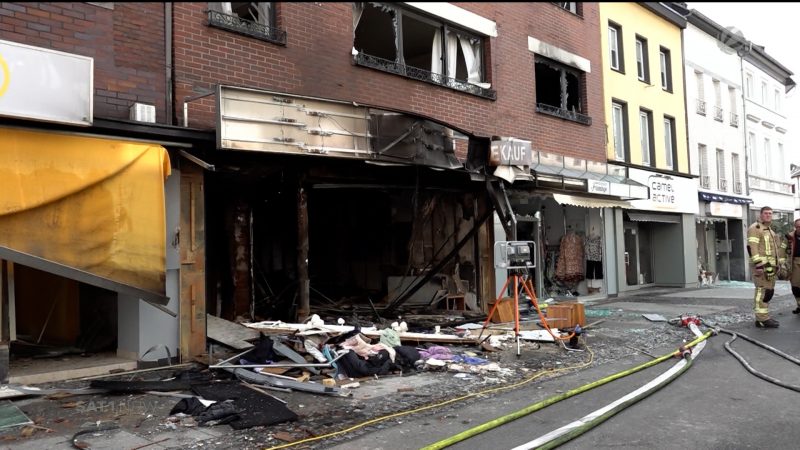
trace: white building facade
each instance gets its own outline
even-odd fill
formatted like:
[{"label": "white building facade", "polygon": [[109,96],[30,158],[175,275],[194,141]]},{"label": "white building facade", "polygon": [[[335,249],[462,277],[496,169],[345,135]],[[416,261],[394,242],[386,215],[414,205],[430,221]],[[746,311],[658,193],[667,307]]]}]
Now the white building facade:
[{"label": "white building facade", "polygon": [[796,86],[790,77],[793,73],[764,53],[763,48],[753,45],[749,52],[745,52],[742,61],[745,118],[743,122],[746,139],[748,166],[747,187],[753,202],[750,206],[750,221],[756,220],[761,207],[766,206],[773,208],[773,220],[788,231],[792,229],[791,223],[794,215],[794,200],[787,143],[788,123],[785,111],[786,93]]},{"label": "white building facade", "polygon": [[747,276],[746,237],[749,204],[753,203],[746,190],[746,151],[741,59],[736,50],[723,43],[726,30],[696,10],[692,10],[684,33],[687,118],[691,173],[697,175],[698,211],[696,218],[697,257],[699,270],[714,273],[721,280],[745,280]]}]

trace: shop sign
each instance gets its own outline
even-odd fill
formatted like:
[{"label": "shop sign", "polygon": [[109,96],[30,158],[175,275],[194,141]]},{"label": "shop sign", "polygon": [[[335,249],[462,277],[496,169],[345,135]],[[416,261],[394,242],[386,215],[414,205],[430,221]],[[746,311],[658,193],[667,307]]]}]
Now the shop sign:
[{"label": "shop sign", "polygon": [[697,197],[697,186],[693,179],[669,175],[665,175],[643,170],[631,168],[628,173],[630,178],[647,186],[650,192],[649,199],[631,201],[634,208],[643,210],[673,212],[697,214],[698,210]]},{"label": "shop sign", "polygon": [[21,44],[15,42],[0,40],[0,116],[12,117],[60,123],[91,126],[93,119],[93,58]]},{"label": "shop sign", "polygon": [[498,140],[494,140],[491,142],[489,163],[493,166],[506,165],[512,165],[527,166],[531,165],[532,159],[532,149],[531,142],[513,138],[507,138],[503,137]]},{"label": "shop sign", "polygon": [[606,181],[591,180],[587,180],[587,192],[592,193],[606,195],[610,195],[610,183]]},{"label": "shop sign", "polygon": [[712,202],[707,203],[707,213],[713,216],[724,217],[741,218],[743,214],[743,207],[741,204],[737,204],[722,202]]}]

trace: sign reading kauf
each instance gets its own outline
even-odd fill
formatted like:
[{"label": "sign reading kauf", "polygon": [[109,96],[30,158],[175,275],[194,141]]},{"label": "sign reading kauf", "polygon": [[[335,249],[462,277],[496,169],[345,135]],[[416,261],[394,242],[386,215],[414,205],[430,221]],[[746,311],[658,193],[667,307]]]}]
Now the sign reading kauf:
[{"label": "sign reading kauf", "polygon": [[0,39],[0,116],[88,126],[93,122],[93,58],[21,44]]},{"label": "sign reading kauf", "polygon": [[532,149],[531,142],[513,138],[504,138],[506,137],[491,141],[489,164],[493,166],[507,165],[530,166],[532,161]]}]

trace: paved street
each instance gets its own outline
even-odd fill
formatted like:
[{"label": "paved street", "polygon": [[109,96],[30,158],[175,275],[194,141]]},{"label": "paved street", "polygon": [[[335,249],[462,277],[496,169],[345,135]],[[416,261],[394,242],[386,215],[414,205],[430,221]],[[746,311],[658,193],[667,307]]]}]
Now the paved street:
[{"label": "paved street", "polygon": [[[711,338],[693,366],[683,375],[667,386],[562,447],[568,449],[625,448],[700,448],[711,449],[756,448],[794,448],[800,435],[800,411],[796,407],[800,394],[766,382],[752,375],[724,349],[724,343],[732,339],[729,335],[721,334]],[[647,361],[648,356],[636,355],[629,358],[543,382],[532,383],[520,389],[438,411],[434,414],[412,419],[339,445],[334,449],[408,449],[419,448],[542,400]],[[455,449],[512,448],[558,428],[610,403],[651,380],[675,363],[668,361],[654,367],[566,400],[451,447]],[[793,355],[800,355],[800,318],[789,312],[794,301],[789,295],[775,299],[775,316],[782,322],[778,330],[756,330],[749,320],[731,328]],[[742,339],[737,339],[733,346],[754,367],[789,384],[800,385],[800,368]],[[749,302],[750,288],[691,291],[693,297],[734,299],[739,308]],[[664,304],[660,300],[690,300],[685,292],[664,295],[650,303],[650,312],[665,313],[677,307],[674,303]],[[666,346],[658,356],[674,349]],[[625,307],[625,300],[612,303]],[[785,295],[786,286],[778,286]],[[687,329],[685,338],[692,339]],[[641,305],[631,302],[635,309]]]},{"label": "paved street", "polygon": [[[751,299],[752,287],[744,283],[692,290],[652,288],[587,305],[587,323],[603,321],[587,330],[587,343],[597,356],[594,366],[544,381],[534,381],[515,389],[457,402],[451,405],[380,422],[352,431],[333,439],[312,442],[301,448],[350,450],[355,449],[417,449],[535,403],[637,365],[676,349],[682,342],[693,338],[688,329],[678,329],[664,322],[649,322],[642,314],[660,314],[669,319],[685,313],[708,317],[793,355],[800,355],[800,317],[790,314],[795,304],[786,283],[778,284],[772,306],[773,316],[782,322],[777,330],[756,330],[752,324]],[[800,422],[800,412],[795,406],[800,394],[766,382],[749,373],[723,348],[730,335],[713,336],[692,367],[674,382],[561,447],[570,449],[619,448],[792,448],[800,433],[795,425]],[[283,442],[269,438],[275,431],[287,430],[288,425],[237,432],[225,426],[203,428],[178,426],[173,429],[151,426],[163,421],[174,399],[162,398],[145,428],[120,424],[121,429],[85,435],[81,438],[93,448],[268,448]],[[661,374],[677,361],[672,360],[571,398],[451,447],[459,449],[512,448],[556,429],[614,401]],[[437,383],[453,374],[423,373],[409,377],[381,379],[355,390],[352,399],[337,399],[301,394],[289,404],[299,412],[322,408],[330,409],[333,430],[349,428],[337,414],[357,403],[369,405],[380,400],[389,410],[370,409],[369,420],[409,408],[400,390],[421,391],[428,384]],[[756,368],[789,384],[800,385],[800,368],[740,338],[732,345]],[[71,433],[38,433],[32,437],[7,443],[0,448],[27,449],[69,449]],[[610,345],[624,345],[623,357],[609,360],[598,357]],[[651,347],[653,331],[668,336],[663,345]],[[28,411],[38,399],[14,401]],[[53,412],[64,417],[72,417],[68,409]],[[309,422],[301,419],[296,426],[309,428]],[[484,390],[490,386],[476,385],[475,392]],[[562,355],[558,348],[549,350]],[[546,352],[545,347],[533,354]]]}]

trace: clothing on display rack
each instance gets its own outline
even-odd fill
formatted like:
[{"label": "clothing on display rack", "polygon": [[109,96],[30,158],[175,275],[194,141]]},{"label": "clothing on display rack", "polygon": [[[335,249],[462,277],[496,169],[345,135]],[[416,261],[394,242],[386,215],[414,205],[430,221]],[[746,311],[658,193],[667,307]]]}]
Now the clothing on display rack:
[{"label": "clothing on display rack", "polygon": [[584,248],[584,241],[582,237],[573,232],[569,232],[562,237],[556,270],[555,278],[559,281],[570,284],[576,284],[584,279],[584,269],[585,265]]},{"label": "clothing on display rack", "polygon": [[586,271],[587,287],[590,294],[598,292],[602,286],[603,273],[602,254],[602,240],[600,236],[596,235],[588,235],[585,240],[586,262]]}]

